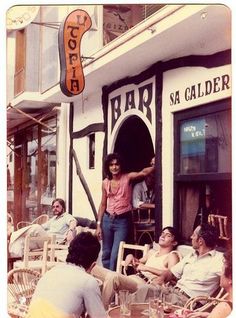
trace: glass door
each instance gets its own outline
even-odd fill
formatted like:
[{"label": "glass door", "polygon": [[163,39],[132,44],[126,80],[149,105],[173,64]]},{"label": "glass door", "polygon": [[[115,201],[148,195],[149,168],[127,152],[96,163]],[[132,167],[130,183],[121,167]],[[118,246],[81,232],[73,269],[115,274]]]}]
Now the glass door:
[{"label": "glass door", "polygon": [[[15,225],[20,221],[27,221],[32,222],[35,218],[44,213],[46,213],[51,217],[51,204],[56,194],[56,117],[44,122],[48,127],[37,125],[32,126],[14,135],[14,164],[9,162],[7,167],[8,175],[8,194],[9,208],[11,204]],[[10,191],[15,193],[10,196]],[[12,204],[10,198],[14,202]]]}]

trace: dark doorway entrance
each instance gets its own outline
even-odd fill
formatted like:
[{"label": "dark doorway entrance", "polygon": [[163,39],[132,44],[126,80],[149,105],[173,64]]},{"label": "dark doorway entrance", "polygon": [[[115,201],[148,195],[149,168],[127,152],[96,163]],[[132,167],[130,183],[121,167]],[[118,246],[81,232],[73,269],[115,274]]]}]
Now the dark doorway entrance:
[{"label": "dark doorway entrance", "polygon": [[[122,156],[124,164],[124,168],[126,172],[138,171],[150,165],[150,161],[154,154],[154,149],[152,141],[151,136],[147,127],[143,121],[137,116],[132,116],[127,119],[120,128],[118,133],[117,138],[115,143],[114,152],[118,153]],[[141,240],[140,240],[139,244],[143,244],[147,243],[150,244],[150,237],[146,235],[143,235]],[[133,228],[130,232],[129,243],[138,243],[134,241],[134,235]],[[133,185],[137,182],[139,182],[142,180],[137,180]]]},{"label": "dark doorway entrance", "polygon": [[123,124],[120,129],[115,143],[114,152],[119,153],[122,157],[124,161],[124,167],[127,172],[134,171],[138,171],[147,166],[149,166],[150,160],[154,155],[154,150],[152,140],[148,129],[144,122],[137,116],[132,116],[127,119]]}]

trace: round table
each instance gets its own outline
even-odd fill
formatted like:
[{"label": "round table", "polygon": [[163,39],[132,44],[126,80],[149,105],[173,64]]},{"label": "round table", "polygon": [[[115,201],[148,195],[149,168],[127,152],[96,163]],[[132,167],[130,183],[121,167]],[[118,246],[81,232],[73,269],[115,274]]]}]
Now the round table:
[{"label": "round table", "polygon": [[[142,304],[131,304],[131,318],[147,318],[148,316],[141,313],[146,309],[147,311],[148,307],[148,305],[146,302],[145,304],[141,303]],[[120,318],[120,306],[117,306],[110,309],[109,308],[108,314],[110,318]]]},{"label": "round table", "polygon": [[[147,314],[143,313],[144,310],[148,310],[149,305],[147,304],[149,303],[133,303],[135,304],[131,304],[131,316],[120,316],[120,306],[117,306],[112,308],[108,310],[108,314],[110,318],[121,318],[119,317],[125,318],[123,317],[132,318],[149,318],[148,312]],[[164,314],[164,318],[166,318],[170,315],[168,314]]]}]

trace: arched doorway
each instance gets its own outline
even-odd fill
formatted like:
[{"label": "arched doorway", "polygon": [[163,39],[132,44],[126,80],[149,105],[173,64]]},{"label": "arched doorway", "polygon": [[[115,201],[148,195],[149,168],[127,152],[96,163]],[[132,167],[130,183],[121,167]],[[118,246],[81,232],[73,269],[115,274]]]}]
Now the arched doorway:
[{"label": "arched doorway", "polygon": [[137,116],[131,116],[124,122],[119,131],[117,137],[115,144],[114,151],[120,154],[124,161],[125,170],[128,172],[133,171],[137,171],[147,166],[149,166],[150,160],[154,155],[154,149],[150,133],[147,127],[143,121]]},{"label": "arched doorway", "polygon": [[[137,116],[132,116],[125,120],[120,129],[118,133],[114,148],[114,152],[118,153],[122,156],[124,163],[124,168],[126,172],[134,171],[138,171],[150,165],[150,160],[154,155],[154,149],[153,144],[150,133],[147,127],[143,121]],[[147,235],[147,231],[144,231],[143,235],[139,236],[139,244],[151,243],[153,239],[150,240],[150,235]],[[134,244],[134,233],[132,230],[130,233],[130,242]]]}]

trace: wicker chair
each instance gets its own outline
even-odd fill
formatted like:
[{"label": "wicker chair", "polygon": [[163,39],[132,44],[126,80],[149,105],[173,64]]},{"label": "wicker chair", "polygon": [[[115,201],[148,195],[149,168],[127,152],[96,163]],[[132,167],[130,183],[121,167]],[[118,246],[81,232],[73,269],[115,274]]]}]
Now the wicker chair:
[{"label": "wicker chair", "polygon": [[17,230],[18,230],[29,225],[36,224],[40,224],[40,225],[48,221],[49,217],[47,214],[42,214],[31,222],[23,221],[18,222],[17,225]]},{"label": "wicker chair", "polygon": [[150,244],[154,241],[155,232],[155,228],[154,209],[152,208],[147,208],[149,209],[143,208],[139,208],[137,209],[133,209],[132,212],[132,220],[134,235],[134,243],[140,245],[145,243]]},{"label": "wicker chair", "polygon": [[[189,299],[186,303],[184,307],[191,310],[192,311],[206,311],[210,310],[220,302],[225,301],[227,301],[225,299],[228,295],[223,288],[220,288],[220,289],[215,297],[203,296],[193,297]],[[197,304],[197,308],[196,306]]]},{"label": "wicker chair", "polygon": [[25,317],[27,313],[30,302],[34,291],[38,281],[41,276],[39,272],[29,269],[23,268],[21,269],[14,269],[9,272],[7,277],[8,287],[8,311],[9,315],[21,317]]},{"label": "wicker chair", "polygon": [[219,232],[219,239],[228,241],[230,238],[228,234],[228,217],[226,216],[216,214],[209,214],[208,219],[208,223],[218,228]]}]

